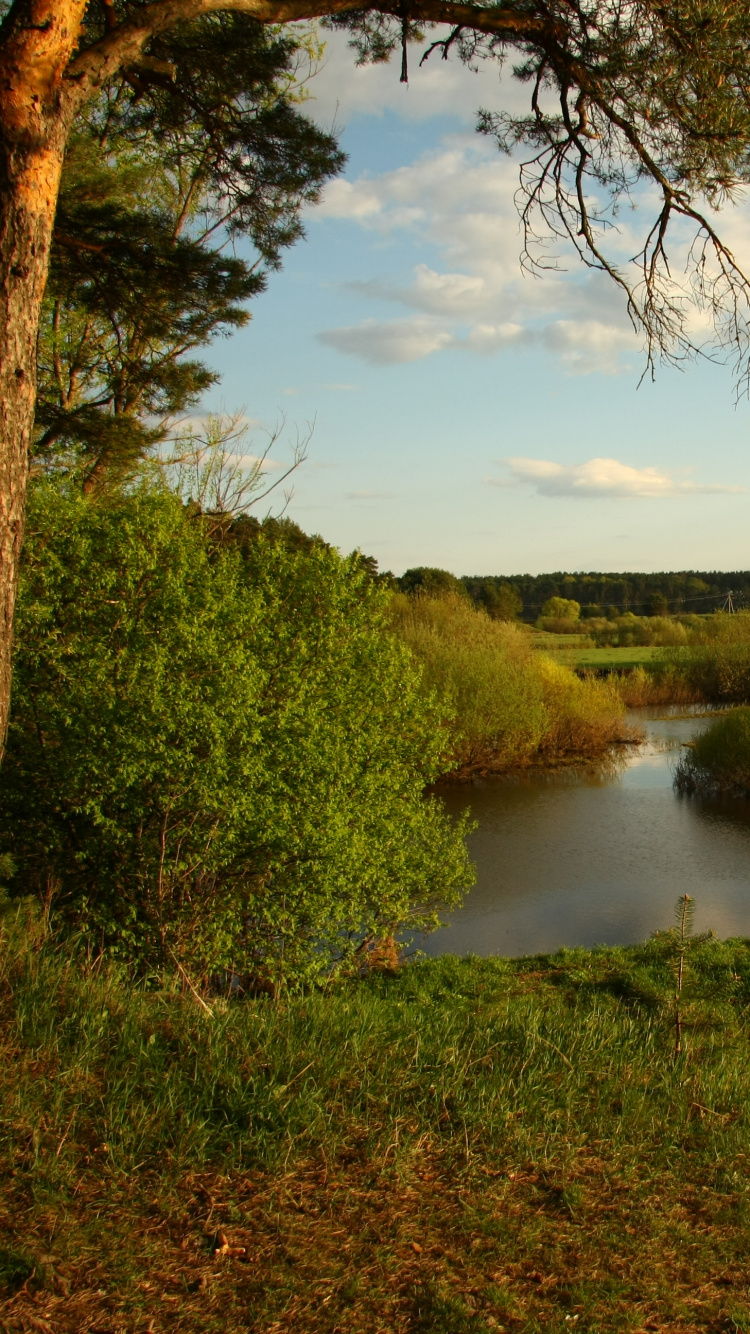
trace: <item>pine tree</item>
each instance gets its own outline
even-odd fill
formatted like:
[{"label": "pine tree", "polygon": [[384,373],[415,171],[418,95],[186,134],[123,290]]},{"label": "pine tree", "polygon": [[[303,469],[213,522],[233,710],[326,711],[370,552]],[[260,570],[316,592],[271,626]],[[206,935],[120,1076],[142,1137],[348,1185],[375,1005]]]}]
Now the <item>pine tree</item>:
[{"label": "pine tree", "polygon": [[[317,55],[312,43],[266,30],[245,16],[224,14],[172,31],[158,46],[156,60],[173,71],[144,85],[133,81],[106,89],[70,143],[63,173],[39,346],[35,460],[45,468],[76,470],[86,491],[121,480],[164,436],[169,420],[191,408],[218,377],[193,355],[214,338],[248,321],[247,303],[265,288],[268,272],[280,266],[282,252],[302,235],[301,207],[315,199],[323,182],[342,167],[343,158],[333,137],[323,133],[295,107],[294,78],[300,61]],[[250,259],[232,252],[231,242],[249,241]]]}]

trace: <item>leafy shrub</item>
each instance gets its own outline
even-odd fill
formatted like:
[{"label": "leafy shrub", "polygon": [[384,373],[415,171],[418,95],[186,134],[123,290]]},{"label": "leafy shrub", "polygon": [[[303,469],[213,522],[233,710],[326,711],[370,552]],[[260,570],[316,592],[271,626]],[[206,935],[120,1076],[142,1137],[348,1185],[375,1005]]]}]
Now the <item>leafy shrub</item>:
[{"label": "leafy shrub", "polygon": [[704,698],[718,702],[743,703],[750,700],[750,613],[738,613],[734,615],[718,614],[706,619],[698,643],[672,655],[672,661]]},{"label": "leafy shrub", "polygon": [[93,503],[43,483],[33,496],[18,613],[13,718],[0,783],[0,813],[17,870],[13,887],[45,901],[60,924],[81,929],[112,950],[139,959],[144,967],[180,962],[203,973],[222,967],[291,979],[323,975],[349,959],[364,938],[435,925],[439,907],[456,901],[471,879],[461,832],[422,791],[443,766],[447,739],[411,656],[385,629],[383,594],[356,557],[346,560],[321,545],[307,552],[259,539],[242,549],[210,545],[200,519],[192,518],[172,495],[146,487],[107,503]]},{"label": "leafy shrub", "polygon": [[739,708],[717,719],[696,740],[677,766],[675,777],[676,785],[681,792],[711,792],[746,795],[750,792],[750,708]]},{"label": "leafy shrub", "polygon": [[510,624],[496,621],[459,599],[407,598],[396,594],[391,603],[391,620],[398,634],[424,667],[425,681],[438,692],[453,729],[453,769],[464,777],[472,773],[498,771],[537,760],[601,754],[623,735],[623,707],[613,686],[599,680],[581,680],[571,671],[532,649],[528,634]]},{"label": "leafy shrub", "polygon": [[572,599],[568,599],[558,596],[553,596],[545,601],[541,609],[541,618],[550,618],[555,620],[578,621],[580,617],[581,607],[580,603]]}]

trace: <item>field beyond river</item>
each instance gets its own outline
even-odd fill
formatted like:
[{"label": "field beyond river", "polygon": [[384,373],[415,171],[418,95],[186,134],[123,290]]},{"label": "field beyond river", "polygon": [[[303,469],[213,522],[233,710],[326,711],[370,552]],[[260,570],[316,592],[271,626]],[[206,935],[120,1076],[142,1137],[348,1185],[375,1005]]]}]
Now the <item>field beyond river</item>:
[{"label": "field beyond river", "polygon": [[187,991],[136,987],[109,963],[89,964],[17,922],[4,930],[0,962],[0,1041],[2,1048],[0,1328],[9,1331],[216,1334],[457,1334],[658,1331],[683,1334],[749,1330],[750,1121],[747,1068],[750,950],[747,940],[688,942],[684,959],[680,1053],[675,1052],[675,971],[679,938],[666,933],[642,947],[570,951],[519,960],[441,958],[363,977],[296,999],[197,1000]]}]

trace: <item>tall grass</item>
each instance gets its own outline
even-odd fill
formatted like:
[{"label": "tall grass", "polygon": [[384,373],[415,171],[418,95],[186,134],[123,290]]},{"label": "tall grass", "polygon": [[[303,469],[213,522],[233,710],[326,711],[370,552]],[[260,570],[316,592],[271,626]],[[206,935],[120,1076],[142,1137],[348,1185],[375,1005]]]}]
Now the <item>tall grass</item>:
[{"label": "tall grass", "polygon": [[750,795],[750,707],[741,707],[719,718],[704,731],[680,760],[675,773],[675,783],[679,791],[687,794],[698,792],[709,794]]},{"label": "tall grass", "polygon": [[707,618],[697,640],[689,647],[665,652],[665,659],[704,699],[715,702],[742,703],[750,701],[750,613],[738,613],[734,615],[720,614]]},{"label": "tall grass", "polygon": [[642,708],[652,706],[686,705],[704,702],[707,698],[698,685],[690,680],[677,664],[656,659],[646,669],[641,666],[631,669],[611,672],[609,678],[626,708]]},{"label": "tall grass", "polygon": [[[211,1013],[161,978],[136,987],[120,969],[7,926],[0,941],[0,1223],[0,1320],[10,1329],[178,1329],[203,1334],[254,1334],[275,1327],[295,1334],[429,1330],[434,1334],[485,1334],[510,1317],[513,1329],[563,1331],[572,1312],[584,1329],[632,1330],[634,1308],[650,1328],[747,1328],[720,1323],[744,1310],[744,1289],[728,1290],[721,1276],[741,1271],[750,1201],[746,1008],[750,1001],[749,943],[706,941],[695,947],[680,1004],[684,1051],[673,1057],[674,942],[670,936],[632,949],[574,950],[532,960],[429,960],[288,1002],[207,1000]],[[690,1256],[690,1266],[673,1263],[676,1251]]]},{"label": "tall grass", "polygon": [[391,605],[392,627],[423,665],[425,683],[442,697],[456,734],[451,766],[453,775],[461,778],[537,763],[557,763],[603,756],[614,744],[633,738],[623,721],[623,705],[614,684],[592,678],[580,679],[572,670],[533,650],[528,634],[509,623],[497,622],[456,596],[436,599],[395,595]]}]

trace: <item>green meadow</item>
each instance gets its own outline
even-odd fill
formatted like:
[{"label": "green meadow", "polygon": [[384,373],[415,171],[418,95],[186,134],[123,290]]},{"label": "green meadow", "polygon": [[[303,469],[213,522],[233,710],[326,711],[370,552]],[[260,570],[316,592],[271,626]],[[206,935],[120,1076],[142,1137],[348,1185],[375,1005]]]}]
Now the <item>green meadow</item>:
[{"label": "green meadow", "polygon": [[212,1333],[487,1334],[491,1331],[740,1331],[750,1329],[747,1228],[750,1215],[750,1124],[747,1065],[750,941],[697,940],[685,948],[677,1053],[675,994],[680,938],[668,932],[639,947],[566,951],[533,959],[426,959],[296,997],[228,999],[152,981],[136,985],[124,970],[46,940],[38,927],[6,918],[0,961],[1,1129],[0,1329],[11,1331],[171,1331]]}]

